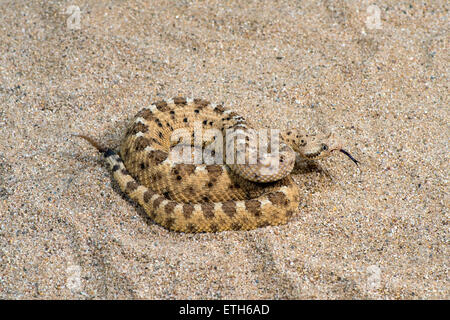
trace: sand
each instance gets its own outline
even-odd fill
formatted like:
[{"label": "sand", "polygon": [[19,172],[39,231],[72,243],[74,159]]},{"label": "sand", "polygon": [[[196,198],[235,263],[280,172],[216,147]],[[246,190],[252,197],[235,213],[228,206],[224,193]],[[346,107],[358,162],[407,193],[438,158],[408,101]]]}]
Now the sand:
[{"label": "sand", "polygon": [[[0,299],[449,299],[449,184],[449,25],[447,1],[378,1],[375,8],[370,1],[126,1],[37,1],[13,0],[0,3]],[[286,128],[300,126],[313,133],[333,132],[346,142],[346,147],[361,163],[359,168],[341,154],[312,165],[300,164],[293,175],[302,195],[298,212],[287,225],[244,232],[226,232],[214,234],[182,234],[170,232],[150,221],[145,212],[121,193],[99,154],[85,142],[70,135],[83,132],[116,149],[130,120],[138,110],[150,102],[179,95],[202,98],[229,106],[261,127]]]}]

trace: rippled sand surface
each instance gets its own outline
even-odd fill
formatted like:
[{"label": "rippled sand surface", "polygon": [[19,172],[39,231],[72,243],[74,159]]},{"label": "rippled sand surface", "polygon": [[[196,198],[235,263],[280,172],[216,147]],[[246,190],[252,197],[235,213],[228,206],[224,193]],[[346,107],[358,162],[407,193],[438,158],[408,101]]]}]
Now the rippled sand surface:
[{"label": "rippled sand surface", "polygon": [[[129,1],[125,2],[75,1],[43,1],[16,1],[5,1],[0,8],[0,299],[243,299],[449,299],[448,251],[449,191],[449,71],[448,2],[439,0],[426,5],[421,1],[379,1],[375,8],[365,1],[318,2],[314,1]],[[85,142],[70,135],[74,133],[85,133],[116,149],[133,114],[150,102],[179,95],[202,98],[229,106],[260,127],[286,128],[300,126],[313,133],[333,132],[346,142],[346,147],[361,163],[359,169],[343,155],[300,166],[293,174],[303,196],[297,213],[289,224],[246,232],[226,232],[215,234],[176,234],[154,224],[143,211],[119,191],[100,155]]]}]

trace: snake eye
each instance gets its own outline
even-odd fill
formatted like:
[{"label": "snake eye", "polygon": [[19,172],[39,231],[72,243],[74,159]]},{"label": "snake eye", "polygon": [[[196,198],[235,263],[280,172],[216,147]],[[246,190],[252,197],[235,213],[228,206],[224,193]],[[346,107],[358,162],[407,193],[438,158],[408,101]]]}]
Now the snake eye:
[{"label": "snake eye", "polygon": [[324,151],[328,150],[328,146],[325,144],[322,145],[322,150]]}]

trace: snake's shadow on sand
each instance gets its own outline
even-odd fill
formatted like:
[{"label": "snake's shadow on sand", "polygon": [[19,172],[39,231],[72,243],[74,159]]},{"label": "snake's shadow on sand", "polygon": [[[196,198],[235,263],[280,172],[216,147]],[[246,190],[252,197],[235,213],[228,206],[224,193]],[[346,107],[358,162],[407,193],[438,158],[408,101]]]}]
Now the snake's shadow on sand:
[{"label": "snake's shadow on sand", "polygon": [[296,163],[292,171],[291,170],[291,174],[295,175],[298,174],[305,174],[315,172],[322,172],[322,168],[316,163],[312,161],[307,161],[299,160],[301,161],[296,161]]},{"label": "snake's shadow on sand", "polygon": [[318,173],[323,174],[327,177],[332,180],[332,177],[330,173],[317,162],[315,161],[307,160],[300,158],[297,154],[296,161],[296,162],[292,171],[291,172],[292,175],[302,175],[311,173],[315,172]]}]

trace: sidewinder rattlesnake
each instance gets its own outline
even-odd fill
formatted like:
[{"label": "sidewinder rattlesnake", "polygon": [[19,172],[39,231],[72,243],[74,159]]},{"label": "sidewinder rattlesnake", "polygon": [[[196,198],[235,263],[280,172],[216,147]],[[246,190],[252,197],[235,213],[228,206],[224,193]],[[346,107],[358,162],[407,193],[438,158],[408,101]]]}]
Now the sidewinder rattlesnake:
[{"label": "sidewinder rattlesnake", "polygon": [[[182,232],[215,232],[227,230],[248,230],[270,225],[284,224],[297,211],[300,198],[298,188],[289,175],[294,166],[296,153],[302,157],[311,160],[327,157],[337,150],[345,154],[357,164],[358,162],[332,138],[308,135],[299,129],[290,129],[280,134],[279,153],[276,158],[257,157],[257,163],[249,162],[252,149],[249,144],[252,138],[251,129],[244,118],[220,105],[213,104],[201,99],[189,99],[179,97],[153,103],[141,110],[135,117],[133,123],[129,126],[118,153],[103,147],[88,136],[76,135],[85,139],[104,154],[115,179],[123,192],[141,205],[152,220],[170,230]],[[210,145],[219,136],[195,142],[195,128],[202,130],[215,129],[226,137],[221,146],[225,146],[229,139],[225,134],[227,129],[238,133],[234,138],[242,138],[245,143],[245,164],[203,163],[176,163],[171,155],[174,145],[180,146],[180,139],[174,139],[174,132],[181,132],[194,137],[194,154],[197,147]],[[277,166],[272,167],[274,158]]]}]

